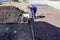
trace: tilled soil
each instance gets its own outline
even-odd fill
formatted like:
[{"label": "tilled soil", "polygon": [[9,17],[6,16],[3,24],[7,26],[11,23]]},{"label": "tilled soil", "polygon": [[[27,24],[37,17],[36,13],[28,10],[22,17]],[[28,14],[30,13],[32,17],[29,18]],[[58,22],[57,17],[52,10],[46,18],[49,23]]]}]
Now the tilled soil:
[{"label": "tilled soil", "polygon": [[[0,30],[1,31],[0,33],[2,32],[2,35],[0,34],[0,40],[32,40],[33,37],[32,38],[31,25],[26,23],[0,24],[0,28],[1,28]],[[42,22],[41,20],[40,22],[34,22],[34,23],[32,23],[33,31],[34,31],[34,38],[35,38],[35,40],[60,40],[60,28],[57,28],[57,27],[51,24],[46,22]],[[8,31],[6,28],[8,27],[9,29]],[[16,33],[13,32],[16,31]],[[4,32],[5,29],[6,31]],[[2,26],[3,28],[1,28]],[[2,29],[2,31],[1,30]],[[3,29],[4,28],[4,29]]]},{"label": "tilled soil", "polygon": [[[1,27],[0,32],[0,40],[32,40],[31,28],[30,27],[28,24],[23,23],[19,24],[21,23],[13,23],[15,24],[11,23],[13,24],[0,24],[0,29]],[[7,30],[7,28],[8,28],[8,29]],[[16,31],[16,32],[15,33],[15,31]]]},{"label": "tilled soil", "polygon": [[43,22],[39,21],[41,22],[37,22],[33,23],[33,27],[35,35],[35,40],[60,40],[60,28],[57,27],[49,23],[45,22],[41,21]]},{"label": "tilled soil", "polygon": [[0,23],[13,23],[20,22],[20,17],[23,12],[24,14],[24,11],[19,9],[19,8],[12,6],[0,6]]}]

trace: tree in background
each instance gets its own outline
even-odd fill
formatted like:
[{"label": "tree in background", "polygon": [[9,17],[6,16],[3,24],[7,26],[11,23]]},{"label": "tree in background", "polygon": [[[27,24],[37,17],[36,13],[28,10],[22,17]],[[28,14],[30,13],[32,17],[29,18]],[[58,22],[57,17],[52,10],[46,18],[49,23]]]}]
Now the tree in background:
[{"label": "tree in background", "polygon": [[23,0],[23,2],[26,2],[26,0]]},{"label": "tree in background", "polygon": [[[13,2],[19,2],[19,0],[13,0]],[[26,2],[28,0],[23,0],[21,1]]]},{"label": "tree in background", "polygon": [[19,0],[14,0],[12,1],[17,2]]}]

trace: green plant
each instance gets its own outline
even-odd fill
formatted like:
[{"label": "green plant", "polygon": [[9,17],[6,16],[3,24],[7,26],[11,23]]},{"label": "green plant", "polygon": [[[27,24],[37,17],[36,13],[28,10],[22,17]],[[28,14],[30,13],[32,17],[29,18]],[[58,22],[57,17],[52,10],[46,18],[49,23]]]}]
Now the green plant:
[{"label": "green plant", "polygon": [[26,0],[22,0],[25,2],[26,2]]},{"label": "green plant", "polygon": [[18,0],[13,0],[13,2],[16,2]]}]

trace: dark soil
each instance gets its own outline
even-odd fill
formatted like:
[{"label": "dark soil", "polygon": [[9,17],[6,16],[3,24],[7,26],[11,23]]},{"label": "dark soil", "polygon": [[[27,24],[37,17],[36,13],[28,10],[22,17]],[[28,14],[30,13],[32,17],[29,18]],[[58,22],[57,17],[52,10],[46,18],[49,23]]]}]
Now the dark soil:
[{"label": "dark soil", "polygon": [[[30,27],[28,24],[23,23],[19,24],[21,23],[14,23],[10,24],[0,24],[0,40],[32,40],[31,28]],[[16,31],[16,33],[13,32]],[[7,29],[8,27],[8,31]]]},{"label": "dark soil", "polygon": [[58,28],[58,27],[46,22],[40,22],[42,21],[38,22],[34,22],[33,25],[34,32],[35,36],[35,40],[60,40],[60,28]]},{"label": "dark soil", "polygon": [[[31,28],[31,25],[26,23],[13,23],[11,24],[0,24],[0,40],[32,40],[33,36],[32,38]],[[33,30],[34,32],[34,36],[35,40],[60,40],[60,28],[58,28],[55,26],[49,23],[45,22],[36,22],[32,23]],[[9,28],[10,29],[6,30],[7,26]],[[14,31],[17,31],[15,34]]]}]

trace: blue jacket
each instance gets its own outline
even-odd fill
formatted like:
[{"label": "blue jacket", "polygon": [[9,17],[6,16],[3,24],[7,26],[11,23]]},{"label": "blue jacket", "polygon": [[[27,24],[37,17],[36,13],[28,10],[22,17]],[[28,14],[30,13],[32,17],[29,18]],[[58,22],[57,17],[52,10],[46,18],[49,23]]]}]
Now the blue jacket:
[{"label": "blue jacket", "polygon": [[37,7],[33,5],[32,5],[27,6],[31,9],[29,10],[36,10],[37,8]]}]

